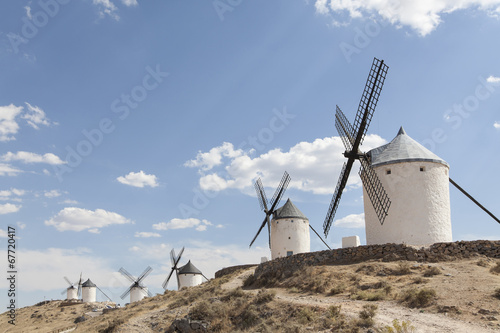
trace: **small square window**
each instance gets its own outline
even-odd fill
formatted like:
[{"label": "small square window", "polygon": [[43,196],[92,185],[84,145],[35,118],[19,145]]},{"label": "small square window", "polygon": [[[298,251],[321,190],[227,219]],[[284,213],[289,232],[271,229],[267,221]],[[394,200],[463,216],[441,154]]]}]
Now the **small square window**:
[{"label": "small square window", "polygon": [[387,175],[391,174],[391,170],[389,169],[387,169],[386,172]]},{"label": "small square window", "polygon": [[287,251],[287,256],[292,256],[293,255],[293,251]]},{"label": "small square window", "polygon": [[424,172],[425,171],[425,167],[421,166],[420,169],[421,172]]}]

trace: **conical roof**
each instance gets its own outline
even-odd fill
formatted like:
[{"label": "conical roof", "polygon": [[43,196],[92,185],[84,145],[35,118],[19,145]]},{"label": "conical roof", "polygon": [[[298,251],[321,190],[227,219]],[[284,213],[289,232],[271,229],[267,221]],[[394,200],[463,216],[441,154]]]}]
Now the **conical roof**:
[{"label": "conical roof", "polygon": [[83,287],[96,287],[96,285],[89,279],[83,283],[82,286]]},{"label": "conical roof", "polygon": [[300,218],[308,220],[308,218],[292,203],[290,199],[288,199],[286,203],[281,207],[276,210],[273,217],[274,219],[289,218]]},{"label": "conical roof", "polygon": [[190,260],[189,260],[187,264],[179,268],[178,274],[202,274],[202,272],[193,265]]},{"label": "conical roof", "polygon": [[419,143],[407,135],[403,127],[401,127],[396,137],[389,143],[369,151],[368,154],[371,158],[371,165],[375,167],[378,166],[403,162],[423,161],[439,163],[449,167],[448,163],[436,155]]}]

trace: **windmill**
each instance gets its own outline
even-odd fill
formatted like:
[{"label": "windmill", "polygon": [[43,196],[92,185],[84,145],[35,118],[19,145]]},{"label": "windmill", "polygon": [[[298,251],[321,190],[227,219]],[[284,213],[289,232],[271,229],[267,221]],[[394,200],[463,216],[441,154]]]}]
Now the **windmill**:
[{"label": "windmill", "polygon": [[336,107],[335,124],[346,150],[343,155],[348,159],[344,164],[330,205],[323,226],[325,236],[327,236],[329,231],[339,204],[342,193],[346,185],[353,164],[356,159],[360,161],[361,167],[359,172],[363,185],[376,212],[380,224],[383,224],[388,212],[391,202],[386,193],[377,175],[371,166],[370,159],[366,154],[360,152],[359,148],[363,141],[370,123],[384,83],[388,68],[384,61],[374,58],[372,65],[361,99],[353,126],[351,124],[338,106]]},{"label": "windmill", "polygon": [[67,289],[61,292],[62,296],[65,292],[67,295],[67,300],[75,299],[79,299],[81,295],[82,289],[82,274],[81,272],[79,282],[71,283],[71,282],[65,275],[64,277],[65,281],[70,285]]},{"label": "windmill", "polygon": [[251,247],[263,228],[267,223],[268,230],[269,248],[271,248],[271,233],[270,229],[271,223],[270,217],[275,211],[290,181],[290,175],[285,171],[280,183],[274,195],[271,200],[269,209],[267,198],[260,178],[256,181],[254,185],[256,190],[261,209],[264,211],[265,215],[264,219],[257,233],[251,242],[249,247]]},{"label": "windmill", "polygon": [[82,298],[83,302],[96,302],[96,298],[97,294],[96,290],[98,290],[111,302],[112,302],[111,298],[104,293],[100,288],[89,279],[86,280],[88,281],[83,282],[82,285]]},{"label": "windmill", "polygon": [[149,290],[141,283],[153,269],[149,265],[142,273],[137,279],[122,267],[118,271],[124,276],[132,283],[128,289],[120,296],[123,300],[130,292],[130,303],[142,300],[147,294],[150,298],[153,296]]},{"label": "windmill", "polygon": [[178,289],[181,289],[180,286],[179,278],[178,273],[178,264],[184,251],[184,246],[180,251],[178,255],[176,257],[175,250],[173,249],[171,250],[170,255],[172,265],[171,270],[168,276],[163,283],[162,286],[166,291],[168,284],[168,283],[171,277],[175,270],[177,281]]}]

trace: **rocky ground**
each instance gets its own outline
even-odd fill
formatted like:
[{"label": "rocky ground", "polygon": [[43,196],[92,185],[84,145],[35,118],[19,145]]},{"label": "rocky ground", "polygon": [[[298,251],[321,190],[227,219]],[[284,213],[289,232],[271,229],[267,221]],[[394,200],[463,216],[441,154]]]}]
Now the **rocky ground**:
[{"label": "rocky ground", "polygon": [[292,276],[282,280],[260,281],[252,279],[254,268],[247,268],[217,279],[213,279],[203,285],[179,291],[171,291],[103,314],[102,310],[107,306],[101,303],[64,305],[60,300],[18,309],[17,325],[13,327],[7,323],[7,318],[4,313],[0,319],[1,332],[159,332],[174,331],[175,327],[186,331],[255,332],[398,332],[394,319],[407,326],[399,328],[399,332],[490,332],[500,331],[500,263],[496,260],[478,256],[472,259],[466,259],[429,264],[408,261],[394,262],[371,261],[349,265],[308,267],[298,271]]}]

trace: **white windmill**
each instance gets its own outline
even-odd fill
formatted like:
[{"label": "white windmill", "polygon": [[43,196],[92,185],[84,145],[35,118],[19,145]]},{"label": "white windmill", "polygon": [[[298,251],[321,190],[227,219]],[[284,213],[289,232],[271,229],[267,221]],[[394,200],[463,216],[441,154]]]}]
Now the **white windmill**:
[{"label": "white windmill", "polygon": [[174,272],[176,273],[178,291],[184,287],[190,287],[194,286],[199,285],[203,282],[203,278],[207,279],[202,273],[202,272],[193,265],[189,259],[187,264],[181,267],[178,267],[182,254],[184,251],[184,246],[176,257],[174,249],[172,249],[170,253],[172,266],[169,274],[165,280],[162,285],[165,290],[167,289],[168,283],[170,279]]},{"label": "white windmill", "polygon": [[288,199],[286,203],[280,208],[276,208],[288,185],[290,178],[289,174],[285,171],[281,181],[271,201],[269,204],[260,177],[254,184],[261,208],[266,214],[264,219],[257,233],[250,244],[250,248],[263,228],[267,223],[269,238],[269,246],[271,250],[271,259],[288,256],[299,253],[310,252],[310,228],[319,237],[328,248],[329,247],[310,224],[308,218]]},{"label": "white windmill", "polygon": [[440,242],[452,242],[450,211],[449,181],[500,224],[500,220],[480,204],[449,177],[449,164],[408,136],[402,127],[395,138],[387,144],[364,153],[359,149],[364,139],[382,89],[388,69],[383,60],[375,58],[367,80],[353,126],[337,105],[336,109],[335,124],[346,150],[343,155],[348,159],[342,169],[323,227],[326,236],[331,226],[354,161],[359,160],[361,164],[360,175],[363,185],[363,191],[367,244],[403,243],[411,245],[424,245]]},{"label": "white windmill", "polygon": [[153,270],[149,265],[138,278],[136,278],[128,272],[122,267],[119,271],[122,275],[126,277],[132,284],[130,286],[120,297],[123,299],[130,293],[130,303],[142,300],[146,296],[152,297],[153,296],[149,290],[142,284],[142,280],[144,280],[148,274]]},{"label": "white windmill", "polygon": [[76,300],[80,297],[82,289],[82,273],[78,282],[72,283],[71,282],[67,277],[64,277],[65,281],[70,285],[66,290],[62,291],[61,295],[62,294],[66,293],[67,295],[67,300]]}]

